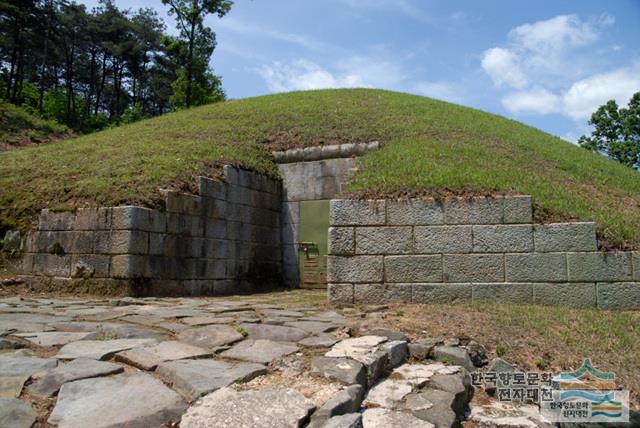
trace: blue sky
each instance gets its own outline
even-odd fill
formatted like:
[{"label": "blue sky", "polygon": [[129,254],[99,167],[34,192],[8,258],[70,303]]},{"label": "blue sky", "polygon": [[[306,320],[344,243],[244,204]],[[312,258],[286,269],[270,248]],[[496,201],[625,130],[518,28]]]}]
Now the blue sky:
[{"label": "blue sky", "polygon": [[[222,19],[211,16],[205,21],[217,34],[218,46],[211,60],[215,72],[223,77],[223,85],[231,99],[292,90],[337,87],[376,87],[430,96],[500,114],[526,123],[572,141],[589,130],[586,121],[596,107],[612,97],[623,105],[640,87],[640,1],[508,1],[329,0],[319,1],[285,0],[237,0],[230,13]],[[165,18],[170,31],[174,23],[159,0],[115,0],[120,8],[154,7]],[[85,4],[94,7],[98,1],[88,0]]]}]

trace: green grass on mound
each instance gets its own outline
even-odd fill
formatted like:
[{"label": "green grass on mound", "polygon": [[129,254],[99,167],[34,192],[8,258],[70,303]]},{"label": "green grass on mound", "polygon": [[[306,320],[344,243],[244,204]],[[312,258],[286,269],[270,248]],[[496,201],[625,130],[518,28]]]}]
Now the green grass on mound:
[{"label": "green grass on mound", "polygon": [[70,135],[70,131],[67,127],[52,120],[46,120],[32,115],[21,108],[0,100],[0,151],[12,149],[27,145],[45,143],[51,142]]},{"label": "green grass on mound", "polygon": [[351,89],[300,92],[229,101],[179,112],[51,145],[0,153],[0,223],[9,226],[23,226],[42,207],[70,207],[86,204],[112,205],[130,202],[154,205],[160,198],[159,188],[189,186],[195,174],[214,175],[220,161],[232,162],[273,175],[278,175],[266,149],[331,143],[379,140],[385,147],[362,157],[360,170],[346,191],[366,195],[395,194],[438,194],[445,190],[455,192],[508,192],[530,194],[535,198],[537,218],[543,220],[577,219],[598,221],[600,236],[610,245],[621,247],[640,247],[640,173],[523,124],[484,112],[427,98],[379,90]]}]

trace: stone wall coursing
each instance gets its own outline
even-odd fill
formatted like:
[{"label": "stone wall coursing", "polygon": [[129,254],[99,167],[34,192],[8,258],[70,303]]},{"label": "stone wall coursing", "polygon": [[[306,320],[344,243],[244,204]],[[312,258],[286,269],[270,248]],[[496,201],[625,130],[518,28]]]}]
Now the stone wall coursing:
[{"label": "stone wall coursing", "polygon": [[164,211],[132,206],[91,209],[79,209],[74,212],[41,211],[38,228],[28,235],[22,269],[25,275],[54,279],[58,285],[67,281],[72,288],[78,283],[93,283],[93,292],[99,292],[101,287],[115,287],[127,294],[142,295],[218,295],[259,290],[280,286],[282,280],[280,230],[281,183],[257,173],[225,166],[226,183],[200,177],[198,196],[170,191],[166,193]]},{"label": "stone wall coursing", "polygon": [[403,302],[424,303],[470,303],[476,301],[590,307],[606,309],[640,309],[640,252],[598,252],[595,222],[532,224],[532,199],[528,196],[450,198],[442,201],[428,200],[395,201],[389,200],[331,200],[331,227],[329,231],[328,292],[329,301],[334,304]]},{"label": "stone wall coursing", "polygon": [[356,157],[362,155],[368,151],[379,149],[379,143],[375,141],[368,143],[346,144],[308,147],[303,149],[294,149],[272,153],[283,178],[282,231],[282,253],[284,282],[287,287],[299,286],[299,271],[297,241],[299,242],[299,201],[327,200],[335,197],[353,176],[356,170]]}]

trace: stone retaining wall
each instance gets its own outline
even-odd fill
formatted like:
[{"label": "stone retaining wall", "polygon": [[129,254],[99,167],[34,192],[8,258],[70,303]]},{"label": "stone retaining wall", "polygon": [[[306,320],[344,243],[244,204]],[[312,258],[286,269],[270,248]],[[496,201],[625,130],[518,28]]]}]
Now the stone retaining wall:
[{"label": "stone retaining wall", "polygon": [[531,198],[527,196],[452,198],[440,202],[432,200],[390,201],[331,200],[331,227],[329,231],[328,296],[332,304],[366,303],[373,304],[394,302],[433,303],[472,302],[477,301],[591,307],[606,309],[640,309],[640,252],[598,252],[595,222],[543,224],[532,224]]},{"label": "stone retaining wall", "polygon": [[42,211],[38,228],[28,235],[23,262],[23,273],[59,288],[75,289],[81,287],[93,292],[145,295],[216,295],[262,290],[281,285],[280,211],[281,197],[281,183],[256,173],[227,166],[225,170],[227,183],[200,177],[200,196],[168,191],[165,211],[132,206],[77,210],[73,212]]}]

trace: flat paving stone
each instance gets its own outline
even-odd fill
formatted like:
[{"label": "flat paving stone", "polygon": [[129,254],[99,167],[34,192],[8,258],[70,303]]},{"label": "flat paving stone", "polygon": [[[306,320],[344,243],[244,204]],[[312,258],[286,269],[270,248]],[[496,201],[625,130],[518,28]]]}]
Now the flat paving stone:
[{"label": "flat paving stone", "polygon": [[413,391],[413,386],[405,380],[386,379],[372,387],[368,392],[365,398],[363,405],[366,407],[382,407],[392,409],[399,407],[404,397]]},{"label": "flat paving stone", "polygon": [[297,328],[277,325],[244,323],[240,326],[249,333],[249,338],[255,340],[263,339],[268,340],[284,342],[296,342],[308,336],[309,334],[303,330]]},{"label": "flat paving stone", "polygon": [[363,364],[357,361],[351,359],[345,358],[317,357],[312,360],[311,367],[311,373],[339,381],[348,385],[354,384],[367,385],[367,379],[366,370]]},{"label": "flat paving stone", "polygon": [[203,348],[214,350],[219,347],[224,345],[228,345],[242,340],[244,336],[238,332],[238,330],[232,327],[225,325],[210,325],[208,326],[200,327],[189,329],[179,333],[177,337],[179,341]]},{"label": "flat paving stone", "polygon": [[326,353],[325,356],[330,357],[345,357],[354,358],[366,355],[376,350],[378,345],[388,340],[386,337],[378,336],[361,336],[361,337],[345,339],[333,346],[331,350]]},{"label": "flat paving stone", "polygon": [[55,322],[48,324],[51,327],[58,331],[63,332],[88,332],[92,333],[97,332],[99,328],[105,324],[100,322],[86,321],[64,321],[62,322]]},{"label": "flat paving stone", "polygon": [[167,361],[171,361],[192,358],[198,358],[207,357],[212,355],[212,351],[177,341],[166,341],[153,346],[136,348],[121,352],[115,355],[116,361],[120,361],[138,368],[145,370],[152,370],[156,368],[158,364]]},{"label": "flat paving stone", "polygon": [[88,358],[98,360],[106,359],[118,352],[142,346],[150,346],[157,343],[155,339],[115,339],[113,340],[87,340],[70,343],[62,347],[55,357],[64,360],[80,358]]},{"label": "flat paving stone", "polygon": [[278,309],[263,309],[259,312],[264,316],[279,316],[284,317],[299,318],[305,315],[303,312],[290,310]]},{"label": "flat paving stone", "polygon": [[254,303],[252,306],[253,308],[258,309],[274,309],[281,310],[285,309],[280,305],[278,305],[267,303]]},{"label": "flat paving stone", "polygon": [[451,375],[459,372],[461,368],[460,366],[446,366],[441,363],[437,362],[430,364],[404,364],[392,371],[391,377],[398,379],[403,379],[417,387],[422,387],[435,375]]},{"label": "flat paving stone", "polygon": [[232,317],[217,317],[212,315],[210,316],[204,316],[190,317],[184,318],[180,321],[191,326],[197,326],[215,324],[229,324],[234,323],[236,319]]},{"label": "flat paving stone", "polygon": [[362,403],[365,391],[361,385],[355,384],[347,387],[328,400],[319,408],[313,413],[309,424],[306,428],[314,428],[325,427],[328,420],[334,416],[358,412]]},{"label": "flat paving stone", "polygon": [[417,418],[410,414],[392,410],[380,408],[366,410],[362,415],[363,427],[366,428],[388,428],[392,427],[413,428],[433,428],[435,425]]},{"label": "flat paving stone", "polygon": [[0,398],[0,427],[7,428],[29,428],[36,422],[37,414],[27,402],[13,398]]},{"label": "flat paving stone", "polygon": [[432,352],[437,343],[437,339],[426,338],[417,340],[416,342],[408,344],[409,352],[410,356],[416,359],[420,360],[424,360],[431,357]]},{"label": "flat paving stone", "polygon": [[169,337],[164,332],[136,325],[111,323],[105,323],[99,327],[96,334],[103,336],[121,339],[146,339],[165,340]]},{"label": "flat paving stone", "polygon": [[65,383],[60,390],[57,402],[48,420],[49,424],[56,424],[60,427],[88,427],[97,428],[125,426],[129,428],[161,427],[170,422],[178,422],[187,405],[180,396],[152,376],[142,373],[122,374],[109,377],[88,379]]},{"label": "flat paving stone", "polygon": [[240,307],[242,308],[228,308],[210,309],[207,311],[216,314],[227,317],[248,317],[252,318],[254,317],[258,317],[254,310],[250,308]]},{"label": "flat paving stone", "polygon": [[0,331],[13,332],[34,332],[46,330],[47,323],[57,322],[70,321],[72,317],[57,316],[41,314],[25,313],[2,313],[0,316]]},{"label": "flat paving stone", "polygon": [[321,428],[363,428],[362,415],[358,413],[350,413],[342,415],[336,416],[329,419]]},{"label": "flat paving stone", "polygon": [[134,314],[132,315],[127,315],[122,317],[121,320],[124,321],[136,324],[145,325],[143,326],[153,327],[160,323],[165,321],[165,319],[161,317],[149,315],[140,315]]},{"label": "flat paving stone", "polygon": [[402,340],[393,340],[383,344],[382,347],[388,355],[388,359],[389,367],[393,368],[397,367],[406,362],[409,352],[407,342]]},{"label": "flat paving stone", "polygon": [[16,333],[12,335],[24,339],[39,346],[48,347],[60,346],[83,339],[91,334],[87,332],[54,332],[44,332],[22,333]]},{"label": "flat paving stone", "polygon": [[419,418],[431,422],[437,426],[447,426],[445,427],[455,426],[458,418],[453,407],[456,403],[456,398],[454,394],[447,391],[443,391],[438,389],[427,388],[422,390],[414,396],[412,394],[411,398],[407,397],[407,402],[411,403],[418,400],[422,402],[431,402],[432,406],[419,409],[414,409],[412,413]]},{"label": "flat paving stone", "polygon": [[335,323],[318,321],[313,321],[299,320],[297,321],[288,322],[283,325],[287,326],[297,328],[307,332],[315,334],[329,332],[335,330],[341,326]]},{"label": "flat paving stone", "polygon": [[43,358],[11,354],[0,354],[0,377],[25,375],[26,376],[30,376],[35,373],[44,370],[54,368],[58,365],[58,361],[55,359]]},{"label": "flat paving stone", "polygon": [[234,317],[233,323],[235,324],[244,323],[252,323],[252,324],[261,322],[261,318],[260,318],[256,316],[236,316],[238,317]]},{"label": "flat paving stone", "polygon": [[32,394],[42,397],[49,397],[55,394],[61,387],[64,383],[89,378],[121,373],[125,369],[120,365],[108,362],[98,361],[91,359],[83,358],[79,358],[67,363],[61,364],[57,367],[42,373],[38,373],[33,376],[34,382],[27,387],[27,391]]},{"label": "flat paving stone", "polygon": [[[468,419],[472,423],[477,424],[478,427],[487,427],[496,426],[506,428],[538,428],[540,427],[551,428],[555,426],[550,423],[541,421],[542,415],[537,405],[519,405],[506,402],[494,401],[486,404],[472,406]],[[598,427],[598,425],[594,424],[591,426]],[[586,424],[583,426],[588,426],[592,424]],[[602,426],[607,426],[603,423]]]},{"label": "flat paving stone", "polygon": [[434,404],[422,395],[418,394],[411,394],[405,397],[404,408],[412,412],[415,412],[423,410],[427,410],[431,408]]},{"label": "flat paving stone", "polygon": [[0,377],[0,398],[16,398],[20,396],[22,390],[25,383],[29,379],[29,375],[16,375],[12,376],[6,376]]},{"label": "flat paving stone", "polygon": [[168,338],[165,332],[156,330],[138,325],[130,324],[120,324],[112,322],[77,321],[79,322],[56,322],[49,325],[59,331],[72,332],[93,332],[93,337],[88,335],[88,339],[92,339],[96,337],[106,337],[114,339],[140,339],[147,338],[161,340]]},{"label": "flat paving stone", "polygon": [[156,327],[161,328],[165,330],[167,330],[173,333],[179,333],[188,329],[192,328],[191,326],[178,322],[163,322],[156,324]]},{"label": "flat paving stone", "polygon": [[292,389],[275,389],[236,391],[230,388],[223,388],[202,398],[186,412],[181,421],[181,428],[198,428],[221,427],[248,428],[299,428],[314,408],[314,404],[298,392]]},{"label": "flat paving stone", "polygon": [[455,395],[456,399],[456,405],[453,407],[459,409],[461,413],[465,405],[470,401],[473,394],[473,388],[471,385],[471,380],[466,371],[464,370],[457,374],[450,374],[446,375],[440,374],[435,374],[430,380],[429,387],[449,392]]},{"label": "flat paving stone", "polygon": [[308,337],[299,341],[298,344],[306,347],[315,348],[327,348],[332,346],[339,341],[338,339],[331,335],[325,334],[320,335]]},{"label": "flat paving stone", "polygon": [[322,312],[318,312],[311,315],[305,316],[305,320],[320,321],[329,321],[339,323],[346,323],[347,319],[342,315],[335,311],[326,311]]},{"label": "flat paving stone", "polygon": [[[85,319],[91,321],[99,321],[97,322],[106,321],[118,321],[128,314],[123,312],[119,311],[108,310],[108,311],[97,312],[92,314],[87,314],[82,317]],[[78,315],[77,313],[73,315]]]},{"label": "flat paving stone", "polygon": [[203,395],[238,382],[245,382],[266,373],[266,368],[263,364],[249,363],[233,363],[209,359],[201,360],[180,360],[162,363],[158,365],[156,372],[161,378],[172,383],[174,388],[192,401]]},{"label": "flat paving stone", "polygon": [[433,350],[433,355],[436,360],[453,364],[459,365],[464,367],[471,372],[475,371],[475,367],[468,354],[466,350],[462,348],[458,347],[450,346],[436,346]]},{"label": "flat paving stone", "polygon": [[380,328],[374,328],[376,329],[366,331],[366,334],[369,335],[385,337],[390,341],[408,341],[408,337],[403,333],[399,331],[395,330]]},{"label": "flat paving stone", "polygon": [[[86,307],[77,307],[75,308],[68,308],[64,313],[75,316],[87,316],[103,314],[107,313],[111,314],[113,312],[105,308],[93,307],[88,308]],[[119,315],[122,316],[122,314]]]},{"label": "flat paving stone", "polygon": [[183,318],[187,317],[198,316],[202,314],[202,311],[198,309],[174,307],[167,307],[165,308],[149,308],[146,312],[152,313],[154,316],[164,318]]},{"label": "flat paving stone", "polygon": [[252,362],[267,364],[274,360],[295,352],[299,349],[295,344],[282,342],[276,342],[269,340],[252,340],[248,339],[241,342],[235,345],[230,349],[221,353],[222,357]]},{"label": "flat paving stone", "polygon": [[277,325],[281,326],[285,324],[295,320],[295,318],[287,317],[268,317],[266,318],[262,318],[261,321],[262,324],[273,325]]},{"label": "flat paving stone", "polygon": [[374,381],[380,377],[382,373],[386,368],[389,359],[389,355],[380,345],[387,341],[387,337],[375,336],[361,336],[361,337],[346,339],[334,345],[325,355],[327,357],[347,357],[360,362],[365,365],[370,382]]}]

